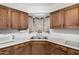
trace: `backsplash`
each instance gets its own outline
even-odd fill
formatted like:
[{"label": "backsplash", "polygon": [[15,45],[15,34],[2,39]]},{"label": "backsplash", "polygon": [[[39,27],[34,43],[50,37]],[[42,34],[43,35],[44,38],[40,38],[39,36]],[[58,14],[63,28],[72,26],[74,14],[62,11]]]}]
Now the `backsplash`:
[{"label": "backsplash", "polygon": [[[75,34],[79,34],[79,30],[77,29],[53,29],[53,32],[58,33],[62,33]],[[21,32],[19,30],[15,29],[8,29],[4,30],[0,30],[0,34],[5,34],[12,33]]]},{"label": "backsplash", "polygon": [[74,34],[79,34],[79,29],[53,29],[54,32],[59,33],[63,33]]},{"label": "backsplash", "polygon": [[5,30],[0,30],[0,34],[4,34],[13,33],[20,32],[16,29],[7,29]]}]

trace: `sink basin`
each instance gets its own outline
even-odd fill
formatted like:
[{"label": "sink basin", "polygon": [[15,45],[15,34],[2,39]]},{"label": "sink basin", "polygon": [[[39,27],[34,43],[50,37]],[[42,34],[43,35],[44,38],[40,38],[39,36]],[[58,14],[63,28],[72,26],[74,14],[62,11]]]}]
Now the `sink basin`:
[{"label": "sink basin", "polygon": [[65,44],[76,47],[79,47],[79,42],[67,41],[66,40]]}]

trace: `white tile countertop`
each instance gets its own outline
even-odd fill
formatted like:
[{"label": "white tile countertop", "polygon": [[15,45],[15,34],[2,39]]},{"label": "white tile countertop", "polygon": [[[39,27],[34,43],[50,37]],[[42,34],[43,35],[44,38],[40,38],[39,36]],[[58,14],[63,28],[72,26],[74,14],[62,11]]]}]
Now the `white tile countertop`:
[{"label": "white tile countertop", "polygon": [[[28,41],[36,41],[37,40],[37,41],[47,41],[58,44],[68,47],[79,50],[79,46],[76,46],[76,45],[79,45],[74,43],[74,45],[73,45],[73,42],[79,43],[79,35],[76,34],[73,34],[73,35],[72,34],[62,34],[62,33],[50,33],[50,34],[46,34],[47,37],[48,37],[48,39],[30,39],[33,35],[37,35],[35,33],[29,34],[24,32],[24,33],[10,33],[9,35],[15,35],[16,36],[16,39],[13,40],[14,41],[6,42],[6,43],[0,43],[0,48],[4,48],[9,46],[12,46],[17,44],[19,44],[24,42],[28,42]],[[69,45],[69,44],[67,44],[67,41],[71,41],[72,43]],[[43,34],[43,35],[45,35]],[[71,45],[72,44],[72,45]]]}]

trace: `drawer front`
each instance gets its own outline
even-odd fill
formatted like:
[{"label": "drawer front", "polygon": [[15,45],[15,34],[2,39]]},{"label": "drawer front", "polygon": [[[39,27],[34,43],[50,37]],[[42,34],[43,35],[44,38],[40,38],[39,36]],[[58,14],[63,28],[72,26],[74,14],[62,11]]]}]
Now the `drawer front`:
[{"label": "drawer front", "polygon": [[55,49],[57,49],[67,52],[67,48],[63,46],[59,45],[55,45]]},{"label": "drawer front", "polygon": [[0,49],[0,55],[12,55],[12,47],[7,47],[9,48]]},{"label": "drawer front", "polygon": [[71,49],[69,48],[68,50],[68,54],[71,55],[79,55],[79,51],[77,50]]}]

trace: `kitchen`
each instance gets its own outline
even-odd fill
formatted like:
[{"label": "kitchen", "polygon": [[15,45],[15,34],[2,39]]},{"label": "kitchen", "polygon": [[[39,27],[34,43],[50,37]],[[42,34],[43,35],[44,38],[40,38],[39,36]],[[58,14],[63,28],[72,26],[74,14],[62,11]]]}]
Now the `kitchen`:
[{"label": "kitchen", "polygon": [[0,6],[0,55],[79,55],[79,34],[78,36],[79,32],[79,4],[77,3],[1,3]]}]

